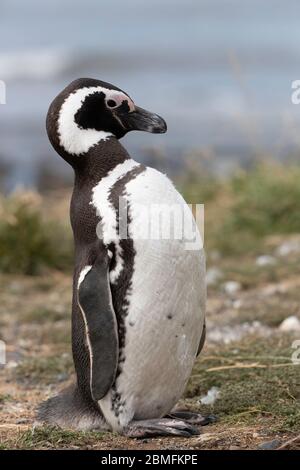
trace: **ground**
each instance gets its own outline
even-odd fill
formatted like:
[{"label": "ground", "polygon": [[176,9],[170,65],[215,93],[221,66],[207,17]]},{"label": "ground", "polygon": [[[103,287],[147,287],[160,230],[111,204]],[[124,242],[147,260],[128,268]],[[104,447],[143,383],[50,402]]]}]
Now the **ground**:
[{"label": "ground", "polygon": [[228,180],[216,180],[196,170],[198,162],[178,180],[178,185],[188,202],[205,202],[205,242],[208,269],[207,334],[206,344],[196,363],[180,406],[218,416],[218,421],[201,429],[200,435],[189,439],[175,438],[132,440],[110,433],[86,433],[35,426],[36,405],[73,381],[70,328],[72,253],[72,238],[68,215],[70,188],[41,196],[36,193],[20,193],[7,198],[0,196],[0,339],[6,342],[7,362],[5,367],[0,367],[0,447],[6,448],[153,449],[244,449],[273,448],[300,449],[300,378],[300,210],[300,168],[294,165],[262,164],[247,172],[239,171]]},{"label": "ground", "polygon": [[[201,435],[191,438],[162,438],[142,440],[132,440],[110,433],[80,432],[35,426],[35,407],[42,401],[70,382],[73,374],[70,346],[71,275],[52,270],[39,276],[31,276],[2,274],[0,278],[0,290],[1,294],[0,317],[1,337],[5,339],[7,346],[7,366],[0,370],[0,407],[1,411],[0,446],[5,449],[9,448],[144,449],[255,449],[270,441],[277,447],[296,437],[300,427],[300,366],[292,363],[293,342],[300,338],[300,331],[284,332],[278,327],[284,319],[292,315],[299,315],[300,283],[300,252],[294,252],[282,258],[277,256],[264,266],[258,266],[257,258],[219,259],[210,262],[207,314],[207,339],[205,347],[196,363],[184,397],[179,405],[206,413],[214,413],[218,418],[217,423],[201,428]],[[214,403],[205,405],[200,402],[214,386],[218,396]],[[278,239],[272,249],[275,254],[283,241]],[[286,448],[300,448],[300,443],[295,440]],[[291,240],[290,246],[297,246]]]}]

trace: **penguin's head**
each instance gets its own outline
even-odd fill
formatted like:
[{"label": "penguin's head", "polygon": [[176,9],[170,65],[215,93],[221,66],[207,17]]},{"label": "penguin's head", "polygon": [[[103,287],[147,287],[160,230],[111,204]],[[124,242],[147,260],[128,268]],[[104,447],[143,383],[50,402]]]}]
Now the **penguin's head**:
[{"label": "penguin's head", "polygon": [[47,130],[50,141],[56,150],[71,155],[82,155],[99,142],[113,136],[120,140],[128,131],[139,130],[154,133],[164,133],[167,129],[165,121],[158,115],[145,110],[135,105],[132,99],[120,89],[108,83],[96,79],[82,78],[74,81],[61,92],[54,100],[50,106],[47,117]]}]

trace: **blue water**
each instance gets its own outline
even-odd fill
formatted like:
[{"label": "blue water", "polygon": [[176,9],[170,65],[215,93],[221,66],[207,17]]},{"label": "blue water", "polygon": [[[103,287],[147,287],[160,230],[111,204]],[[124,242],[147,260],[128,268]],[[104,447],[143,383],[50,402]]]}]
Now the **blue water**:
[{"label": "blue water", "polygon": [[44,129],[44,120],[50,101],[68,82],[79,76],[92,76],[114,83],[129,93],[138,104],[162,115],[168,123],[169,132],[162,136],[133,133],[124,138],[124,143],[137,159],[142,159],[148,147],[156,147],[178,161],[197,148],[213,158],[216,168],[223,169],[232,162],[243,161],[263,152],[284,158],[289,153],[297,154],[299,150],[300,107],[291,103],[291,81],[300,78],[300,2],[295,0],[164,0],[147,2],[140,0],[87,0],[83,1],[73,0],[2,0],[0,4],[0,79],[5,80],[7,87],[7,105],[0,105],[0,160],[10,168],[10,184],[22,183],[29,184],[34,183],[38,166],[50,167],[59,172],[65,167],[50,149]]}]

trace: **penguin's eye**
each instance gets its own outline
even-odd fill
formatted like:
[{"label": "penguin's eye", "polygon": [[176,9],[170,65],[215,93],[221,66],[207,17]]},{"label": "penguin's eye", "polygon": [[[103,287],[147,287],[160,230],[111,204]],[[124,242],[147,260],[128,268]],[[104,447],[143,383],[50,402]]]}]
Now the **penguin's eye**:
[{"label": "penguin's eye", "polygon": [[117,105],[116,101],[115,101],[111,99],[110,98],[107,102],[108,107],[113,108],[117,106]]}]

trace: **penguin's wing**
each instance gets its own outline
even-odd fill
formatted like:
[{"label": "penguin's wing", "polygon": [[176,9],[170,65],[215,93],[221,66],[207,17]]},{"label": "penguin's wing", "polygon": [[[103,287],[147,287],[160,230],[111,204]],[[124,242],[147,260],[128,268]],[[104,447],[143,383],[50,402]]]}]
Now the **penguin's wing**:
[{"label": "penguin's wing", "polygon": [[115,379],[118,362],[118,334],[116,317],[113,306],[109,280],[109,272],[108,257],[103,255],[102,249],[93,264],[85,267],[81,272],[78,285],[78,301],[84,320],[86,332],[86,336],[90,357],[90,386],[93,399],[97,401],[104,397],[112,385]]}]

